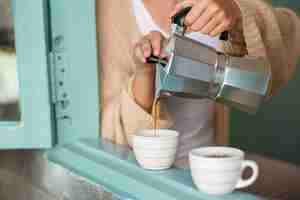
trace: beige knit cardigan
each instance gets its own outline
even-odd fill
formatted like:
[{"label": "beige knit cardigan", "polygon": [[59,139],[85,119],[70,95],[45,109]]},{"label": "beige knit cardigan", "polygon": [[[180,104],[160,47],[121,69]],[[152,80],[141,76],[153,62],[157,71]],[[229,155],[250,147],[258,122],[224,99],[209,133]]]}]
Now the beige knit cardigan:
[{"label": "beige knit cardigan", "polygon": [[[132,56],[132,48],[134,44],[141,37],[141,33],[138,32],[132,8],[132,0],[97,0],[97,26],[99,46],[99,56],[101,84],[101,129],[102,137],[119,144],[131,144],[132,135],[138,130],[151,127],[153,118],[150,114],[146,112],[135,103],[131,91],[131,83],[134,76],[144,66],[139,66],[135,64]],[[241,56],[247,55],[252,56],[262,56],[268,58],[270,65],[265,67],[271,68],[272,78],[269,90],[269,97],[277,93],[288,81],[292,77],[300,51],[300,21],[297,15],[291,10],[284,8],[274,8],[260,0],[235,0],[239,6],[242,14],[242,18],[238,24],[229,32],[229,40],[222,43],[222,48],[226,53]],[[228,142],[229,120],[229,109],[222,105],[217,104],[215,118],[216,140],[219,144],[226,145]],[[167,114],[165,110],[160,117],[160,127],[167,127],[171,125],[172,120]]]}]

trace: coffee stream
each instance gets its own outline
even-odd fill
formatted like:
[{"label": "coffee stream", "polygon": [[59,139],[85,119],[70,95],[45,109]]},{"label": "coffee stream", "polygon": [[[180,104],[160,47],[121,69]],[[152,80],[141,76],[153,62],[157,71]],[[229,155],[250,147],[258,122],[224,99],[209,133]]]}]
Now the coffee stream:
[{"label": "coffee stream", "polygon": [[157,98],[154,103],[153,112],[153,120],[154,118],[153,122],[154,136],[158,136],[157,129],[158,131],[158,120],[160,113],[160,98]]}]

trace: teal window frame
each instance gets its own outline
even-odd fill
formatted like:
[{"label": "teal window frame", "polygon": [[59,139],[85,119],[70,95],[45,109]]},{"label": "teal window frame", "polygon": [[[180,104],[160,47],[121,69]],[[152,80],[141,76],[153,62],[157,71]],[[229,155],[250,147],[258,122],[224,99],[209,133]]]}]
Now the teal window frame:
[{"label": "teal window frame", "polygon": [[63,49],[67,50],[64,53],[67,60],[67,65],[66,70],[72,68],[66,77],[66,89],[70,98],[69,107],[67,113],[69,118],[57,119],[58,146],[47,153],[48,159],[104,187],[107,191],[112,193],[121,199],[134,200],[152,200],[154,196],[156,200],[161,200],[185,199],[194,200],[230,200],[234,199],[241,200],[259,200],[259,198],[250,194],[238,192],[220,197],[207,195],[198,191],[193,185],[189,170],[179,169],[173,168],[169,170],[161,171],[147,171],[139,167],[134,158],[132,151],[126,147],[115,145],[102,139],[99,132],[100,128],[100,111],[99,104],[97,48],[95,0],[81,1],[66,0],[60,1],[54,0],[50,0],[50,17],[52,34],[51,40],[54,47],[57,38],[64,38]]},{"label": "teal window frame", "polygon": [[52,147],[55,141],[53,118],[50,97],[50,88],[48,76],[48,34],[49,32],[46,18],[47,14],[47,6],[46,1],[37,0],[28,0],[24,1],[12,0],[11,3],[14,26],[17,58],[17,69],[18,73],[20,97],[21,121],[11,122],[0,121],[0,130],[1,136],[0,145],[0,149],[17,149],[48,148]]}]

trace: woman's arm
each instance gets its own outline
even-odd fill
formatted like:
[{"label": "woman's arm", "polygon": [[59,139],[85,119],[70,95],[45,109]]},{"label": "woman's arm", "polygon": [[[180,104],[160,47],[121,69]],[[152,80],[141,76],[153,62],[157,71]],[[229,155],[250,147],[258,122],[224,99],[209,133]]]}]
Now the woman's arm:
[{"label": "woman's arm", "polygon": [[[119,144],[129,144],[131,147],[132,136],[139,130],[153,127],[153,119],[152,115],[148,112],[134,100],[132,89],[133,83],[135,76],[128,76],[129,80],[124,82],[124,87],[118,92],[116,92],[109,98],[104,99],[102,105],[102,121],[101,125],[103,138],[105,138]],[[167,127],[171,126],[171,120],[166,111],[162,110],[159,117],[158,125],[160,128]],[[117,81],[111,79],[111,83]],[[161,107],[164,109],[164,106]]]},{"label": "woman's arm", "polygon": [[[135,40],[139,38],[136,28],[136,23],[130,7],[132,2],[130,0],[122,1],[102,1],[97,1],[97,21],[98,41],[100,70],[101,90],[101,133],[102,137],[119,144],[130,145],[132,136],[138,130],[152,127],[153,119],[149,110],[145,110],[142,105],[136,102],[133,93],[133,82],[137,73],[141,73],[141,69],[146,66],[143,64],[136,64],[132,56],[132,51]],[[166,117],[162,115],[159,121],[160,127],[165,127],[169,126],[170,120]],[[145,90],[145,83],[140,83],[140,90]],[[147,106],[151,104],[150,102]]]}]

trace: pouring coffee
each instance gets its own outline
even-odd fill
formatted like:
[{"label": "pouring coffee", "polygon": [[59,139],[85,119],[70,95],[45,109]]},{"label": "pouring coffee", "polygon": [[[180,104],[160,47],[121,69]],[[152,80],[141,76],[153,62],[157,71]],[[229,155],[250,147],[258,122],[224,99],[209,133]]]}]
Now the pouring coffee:
[{"label": "pouring coffee", "polygon": [[172,17],[172,23],[171,36],[163,50],[167,56],[167,60],[152,56],[146,59],[148,63],[156,64],[155,97],[155,101],[164,96],[180,96],[186,98],[208,98],[249,113],[255,113],[261,104],[266,95],[271,76],[271,70],[267,67],[268,61],[261,57],[237,57],[228,55],[206,45],[202,43],[189,38],[185,37],[186,26],[184,24],[184,19],[191,7],[184,9]]}]

